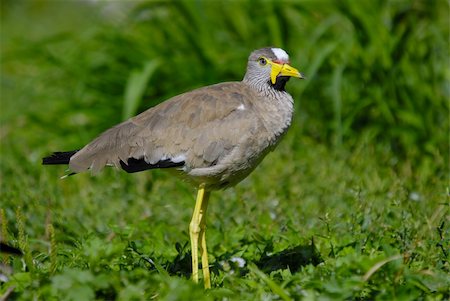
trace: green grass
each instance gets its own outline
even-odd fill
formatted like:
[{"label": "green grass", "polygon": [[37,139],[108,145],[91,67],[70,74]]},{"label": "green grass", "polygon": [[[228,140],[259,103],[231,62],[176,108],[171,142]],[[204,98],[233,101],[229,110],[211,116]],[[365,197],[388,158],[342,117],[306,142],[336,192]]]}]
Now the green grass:
[{"label": "green grass", "polygon": [[[443,1],[240,2],[206,2],[202,1],[101,3],[93,5],[82,2],[42,1],[25,3],[2,2],[1,25],[0,200],[1,240],[24,250],[23,257],[3,256],[2,261],[13,267],[7,281],[0,282],[0,297],[11,291],[10,300],[403,300],[449,300],[449,140],[449,4]],[[188,226],[193,209],[195,189],[168,173],[156,171],[130,175],[111,168],[94,177],[86,173],[60,180],[64,167],[40,166],[41,158],[53,151],[75,149],[124,118],[179,93],[211,83],[241,79],[249,51],[267,45],[277,45],[290,52],[292,64],[306,74],[307,81],[289,81],[288,88],[296,102],[295,122],[283,141],[247,179],[234,188],[212,194],[208,215],[208,237],[213,289],[206,292],[190,280],[190,253]],[[242,268],[236,262],[236,257],[246,261]]]}]

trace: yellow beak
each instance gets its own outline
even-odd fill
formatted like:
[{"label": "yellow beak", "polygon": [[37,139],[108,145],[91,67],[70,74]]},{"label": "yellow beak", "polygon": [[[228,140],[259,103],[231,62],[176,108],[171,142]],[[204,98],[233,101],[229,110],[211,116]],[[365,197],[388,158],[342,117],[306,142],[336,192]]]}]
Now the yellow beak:
[{"label": "yellow beak", "polygon": [[296,77],[301,79],[305,78],[302,73],[301,74],[298,70],[291,66],[287,64],[279,64],[274,62],[270,62],[271,66],[271,80],[272,84],[275,84],[277,76],[281,75],[282,76],[287,76]]}]

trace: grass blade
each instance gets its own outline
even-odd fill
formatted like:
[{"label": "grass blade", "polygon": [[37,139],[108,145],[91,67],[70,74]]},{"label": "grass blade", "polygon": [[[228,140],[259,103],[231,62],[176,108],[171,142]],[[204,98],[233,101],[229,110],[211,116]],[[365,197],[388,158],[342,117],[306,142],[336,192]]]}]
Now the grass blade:
[{"label": "grass blade", "polygon": [[144,94],[147,84],[159,65],[159,60],[151,60],[146,62],[141,70],[136,70],[132,71],[129,77],[126,85],[124,98],[123,113],[122,117],[124,120],[129,118],[134,115],[135,115]]}]

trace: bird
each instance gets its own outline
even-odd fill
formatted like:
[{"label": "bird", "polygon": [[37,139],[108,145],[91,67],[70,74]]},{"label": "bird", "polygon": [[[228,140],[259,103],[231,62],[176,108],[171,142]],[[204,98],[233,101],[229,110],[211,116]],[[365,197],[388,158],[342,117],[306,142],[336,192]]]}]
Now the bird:
[{"label": "bird", "polygon": [[252,51],[248,58],[246,72],[241,81],[220,83],[196,89],[173,97],[107,130],[79,150],[56,152],[42,160],[43,165],[62,164],[68,165],[71,175],[89,170],[96,175],[104,166],[112,166],[131,173],[154,169],[169,169],[198,188],[193,215],[189,225],[192,261],[192,280],[199,283],[199,250],[201,258],[204,288],[211,289],[211,280],[206,243],[206,213],[211,192],[234,186],[248,176],[271,150],[275,148],[290,126],[294,111],[293,98],[285,89],[286,84],[291,77],[305,79],[304,75],[295,68],[291,66],[289,56],[285,50],[275,47],[266,47]]}]

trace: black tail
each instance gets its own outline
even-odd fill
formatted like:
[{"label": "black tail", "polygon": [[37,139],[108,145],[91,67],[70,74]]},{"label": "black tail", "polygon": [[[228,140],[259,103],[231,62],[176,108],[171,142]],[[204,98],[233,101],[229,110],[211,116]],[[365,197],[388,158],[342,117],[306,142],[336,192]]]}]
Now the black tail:
[{"label": "black tail", "polygon": [[0,252],[2,253],[16,255],[23,255],[22,251],[21,250],[14,247],[8,245],[2,242],[0,242]]},{"label": "black tail", "polygon": [[61,152],[55,152],[50,156],[43,158],[42,163],[44,165],[54,165],[65,164],[69,164],[70,158],[79,150],[73,150],[75,151]]}]

